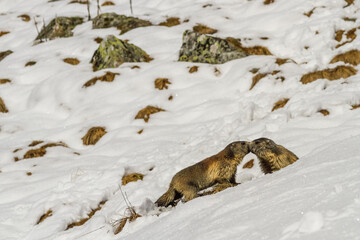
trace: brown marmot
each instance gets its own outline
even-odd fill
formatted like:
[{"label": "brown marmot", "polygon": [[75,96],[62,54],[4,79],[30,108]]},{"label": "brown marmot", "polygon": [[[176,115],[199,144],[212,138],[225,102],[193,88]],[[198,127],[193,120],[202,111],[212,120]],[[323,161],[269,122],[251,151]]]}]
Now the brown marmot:
[{"label": "brown marmot", "polygon": [[171,181],[168,191],[163,194],[156,202],[157,206],[162,206],[166,207],[170,205],[174,205],[174,201],[182,197],[183,196],[185,202],[189,201],[198,196],[198,192],[211,186],[217,183],[223,184],[236,185],[235,177],[237,166],[242,160],[244,156],[250,152],[249,143],[245,141],[237,141],[230,144],[223,150],[216,154],[182,170],[175,174]]},{"label": "brown marmot", "polygon": [[280,145],[278,145],[273,141],[267,138],[258,138],[260,139],[253,140],[250,144],[250,151],[254,153],[258,157],[262,171],[266,174],[271,173],[287,166],[295,162],[298,158],[296,155],[287,149]]}]

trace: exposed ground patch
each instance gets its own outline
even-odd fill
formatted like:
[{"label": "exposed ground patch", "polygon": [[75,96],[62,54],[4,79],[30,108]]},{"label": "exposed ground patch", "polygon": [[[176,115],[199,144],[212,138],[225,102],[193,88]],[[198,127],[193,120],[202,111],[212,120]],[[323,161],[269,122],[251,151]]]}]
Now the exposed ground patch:
[{"label": "exposed ground patch", "polygon": [[154,106],[148,105],[148,106],[140,110],[135,117],[135,119],[142,119],[146,122],[148,122],[150,118],[150,115],[160,112],[165,111],[165,110]]},{"label": "exposed ground patch", "polygon": [[77,65],[81,62],[77,59],[75,58],[66,58],[62,60],[64,61],[64,62],[69,64],[72,65]]},{"label": "exposed ground patch", "polygon": [[104,75],[97,77],[95,77],[86,82],[83,86],[84,87],[89,87],[96,84],[97,81],[108,82],[113,82],[115,78],[115,76],[120,75],[119,73],[114,73],[109,71],[104,74]]},{"label": "exposed ground patch", "polygon": [[36,224],[39,224],[49,217],[51,217],[53,213],[51,209],[50,209],[40,217]]},{"label": "exposed ground patch", "polygon": [[333,80],[337,80],[343,78],[347,78],[356,74],[358,70],[350,66],[341,65],[331,69],[327,69],[308,73],[302,76],[300,80],[303,84],[307,84],[317,80],[320,79],[327,79],[331,81]]},{"label": "exposed ground patch", "polygon": [[135,182],[139,180],[143,180],[144,176],[143,174],[139,173],[131,173],[124,175],[122,178],[122,185],[126,185],[131,182]]},{"label": "exposed ground patch", "polygon": [[170,17],[166,19],[166,21],[159,23],[159,26],[173,27],[174,26],[181,24],[180,19],[177,17]]},{"label": "exposed ground patch", "polygon": [[354,49],[341,54],[339,54],[333,58],[330,62],[331,63],[335,63],[341,61],[345,63],[352,64],[350,65],[355,65],[355,66],[359,64],[360,62],[360,51],[356,49]]},{"label": "exposed ground patch", "polygon": [[279,100],[274,104],[274,105],[272,109],[272,111],[274,111],[280,108],[282,108],[286,105],[289,100],[289,98],[284,98]]},{"label": "exposed ground patch", "polygon": [[104,127],[92,127],[92,129],[91,127],[83,138],[82,138],[84,146],[85,145],[94,145],[107,133]]},{"label": "exposed ground patch", "polygon": [[213,34],[217,32],[219,30],[214,29],[202,24],[197,24],[197,25],[193,27],[193,31],[196,32],[200,33],[201,34]]}]

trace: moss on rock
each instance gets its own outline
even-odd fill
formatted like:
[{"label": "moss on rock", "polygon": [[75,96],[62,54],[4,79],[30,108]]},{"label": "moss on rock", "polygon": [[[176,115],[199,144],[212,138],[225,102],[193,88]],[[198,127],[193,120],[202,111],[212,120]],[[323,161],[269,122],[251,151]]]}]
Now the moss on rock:
[{"label": "moss on rock", "polygon": [[181,47],[179,57],[179,61],[191,62],[195,62],[215,64],[221,64],[231,60],[242,58],[249,55],[240,49],[237,48],[224,39],[214,37],[187,30],[183,35],[183,43]]},{"label": "moss on rock", "polygon": [[69,37],[73,36],[73,32],[72,31],[75,27],[75,26],[83,23],[83,19],[80,17],[58,17],[54,19],[53,19],[47,26],[43,28],[36,38],[36,40],[48,39],[51,40],[57,38]]},{"label": "moss on rock", "polygon": [[125,62],[148,62],[152,60],[147,53],[140,48],[134,45],[119,39],[112,35],[110,35],[101,42],[99,48],[95,52],[90,62],[93,64],[93,70],[96,71],[107,68],[115,68],[119,66]]},{"label": "moss on rock", "polygon": [[93,29],[106,28],[115,27],[120,30],[122,35],[126,32],[136,28],[141,27],[151,26],[152,24],[151,22],[137,18],[125,16],[126,15],[119,15],[115,13],[103,13],[92,20],[93,24],[92,22]]}]

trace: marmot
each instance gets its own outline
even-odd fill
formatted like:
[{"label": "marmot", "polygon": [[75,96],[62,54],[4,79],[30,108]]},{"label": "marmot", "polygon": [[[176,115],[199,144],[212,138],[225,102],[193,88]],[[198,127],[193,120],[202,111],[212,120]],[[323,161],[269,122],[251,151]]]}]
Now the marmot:
[{"label": "marmot", "polygon": [[287,149],[280,145],[278,145],[273,141],[267,138],[258,138],[260,139],[253,140],[250,144],[250,151],[254,153],[258,157],[262,171],[266,174],[271,173],[287,166],[295,162],[298,158],[296,155]]},{"label": "marmot", "polygon": [[156,202],[157,206],[162,206],[166,207],[170,205],[174,205],[174,201],[182,197],[183,196],[185,202],[189,201],[198,196],[198,192],[211,186],[217,183],[233,185],[236,185],[235,177],[237,166],[242,160],[244,156],[250,152],[249,143],[245,141],[237,141],[232,143],[231,143],[223,150],[216,154],[182,170],[175,174],[171,181],[168,191],[163,194]]}]

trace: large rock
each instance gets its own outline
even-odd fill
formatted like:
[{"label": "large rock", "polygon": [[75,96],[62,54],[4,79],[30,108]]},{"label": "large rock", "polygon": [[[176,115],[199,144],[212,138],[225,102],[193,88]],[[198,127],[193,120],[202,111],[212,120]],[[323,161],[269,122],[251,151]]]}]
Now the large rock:
[{"label": "large rock", "polygon": [[73,34],[72,30],[74,29],[76,25],[81,24],[83,23],[83,19],[79,17],[58,17],[54,19],[45,27],[44,27],[38,35],[36,39],[37,40],[49,39],[51,40],[55,38],[71,37]]},{"label": "large rock", "polygon": [[194,32],[188,30],[183,33],[183,43],[181,47],[179,57],[179,61],[194,62],[206,63],[215,64],[221,64],[231,60],[242,58],[248,56],[248,54],[240,48],[236,47],[227,40]]},{"label": "large rock", "polygon": [[93,29],[106,28],[115,27],[120,30],[121,30],[121,34],[122,34],[135,28],[142,27],[151,26],[152,24],[151,22],[137,18],[125,16],[126,15],[119,15],[115,13],[104,13],[92,19],[93,25]]},{"label": "large rock", "polygon": [[119,39],[112,35],[110,35],[101,42],[99,48],[95,52],[90,62],[93,64],[93,70],[96,71],[106,68],[115,68],[125,62],[148,62],[152,60],[147,53],[140,48],[134,45]]}]

